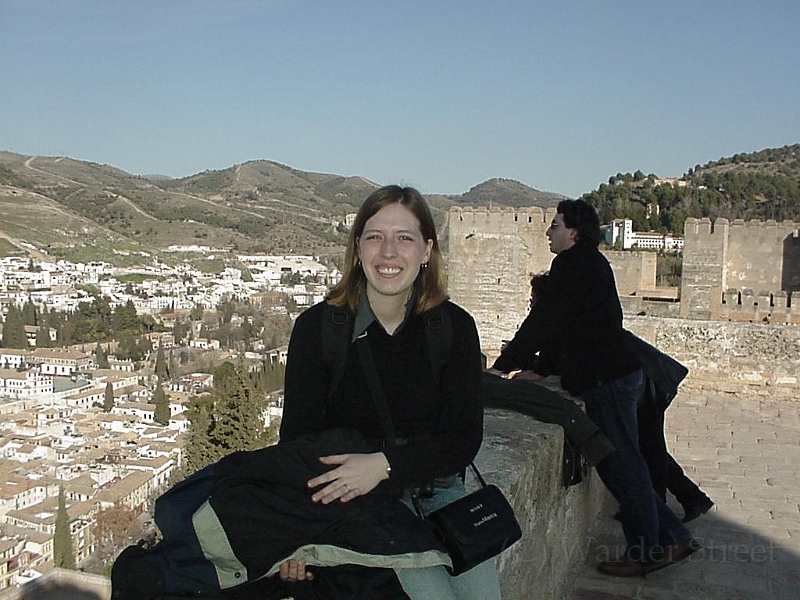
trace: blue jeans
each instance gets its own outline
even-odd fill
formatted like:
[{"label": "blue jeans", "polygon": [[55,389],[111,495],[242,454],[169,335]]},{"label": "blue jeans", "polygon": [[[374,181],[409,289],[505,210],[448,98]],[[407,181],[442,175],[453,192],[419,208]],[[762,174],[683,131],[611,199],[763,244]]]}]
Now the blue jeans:
[{"label": "blue jeans", "polygon": [[582,394],[588,416],[603,432],[615,447],[614,451],[596,466],[597,472],[608,489],[619,503],[623,529],[627,545],[626,554],[631,561],[648,563],[657,560],[663,547],[691,538],[691,534],[654,490],[646,463],[640,451],[637,421],[637,403],[644,390],[644,373],[640,370],[603,384]]},{"label": "blue jeans", "polygon": [[[411,600],[500,600],[500,593],[494,557],[457,576],[453,577],[441,566],[419,569],[395,569],[396,575],[404,590]],[[465,487],[459,478],[454,485],[448,488],[435,488],[433,497],[421,500],[423,510],[427,513],[442,507],[466,495]],[[407,507],[416,513],[411,500],[402,500]]]}]

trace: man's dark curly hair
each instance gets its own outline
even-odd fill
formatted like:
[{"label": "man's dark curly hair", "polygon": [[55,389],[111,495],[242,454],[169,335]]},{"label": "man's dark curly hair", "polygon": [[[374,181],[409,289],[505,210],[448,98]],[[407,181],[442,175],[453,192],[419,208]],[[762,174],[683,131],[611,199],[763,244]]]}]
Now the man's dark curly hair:
[{"label": "man's dark curly hair", "polygon": [[577,200],[564,200],[558,203],[557,212],[563,215],[564,223],[566,227],[576,229],[578,233],[576,243],[587,245],[597,249],[601,239],[601,233],[598,215],[594,207],[584,200],[579,199]]}]

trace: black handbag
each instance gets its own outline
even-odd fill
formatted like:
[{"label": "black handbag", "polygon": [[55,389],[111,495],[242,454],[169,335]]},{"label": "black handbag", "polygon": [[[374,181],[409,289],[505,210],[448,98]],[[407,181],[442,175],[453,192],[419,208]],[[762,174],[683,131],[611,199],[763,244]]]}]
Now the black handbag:
[{"label": "black handbag", "polygon": [[412,493],[412,500],[418,515],[429,524],[438,538],[442,542],[451,558],[452,567],[446,567],[451,575],[456,576],[501,553],[521,538],[521,529],[511,506],[499,488],[486,482],[473,462],[470,466],[481,484],[480,488],[454,502],[427,514],[423,511],[418,493]]},{"label": "black handbag", "polygon": [[[418,490],[411,490],[412,501],[419,516],[429,524],[450,555],[452,567],[446,567],[451,575],[456,576],[499,554],[521,538],[521,529],[511,506],[499,488],[486,483],[475,465],[471,462],[470,466],[481,485],[479,489],[439,509],[425,514],[421,506]],[[387,438],[387,443],[393,446],[396,440],[393,425],[367,340],[362,336],[357,341],[368,384]]]}]

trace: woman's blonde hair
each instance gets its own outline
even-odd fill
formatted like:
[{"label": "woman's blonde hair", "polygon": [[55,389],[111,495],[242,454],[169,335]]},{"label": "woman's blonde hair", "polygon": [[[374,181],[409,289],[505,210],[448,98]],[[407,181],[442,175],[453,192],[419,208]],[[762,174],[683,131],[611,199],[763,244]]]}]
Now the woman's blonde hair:
[{"label": "woman's blonde hair", "polygon": [[390,185],[381,188],[372,193],[360,207],[351,230],[346,250],[343,277],[341,281],[330,290],[327,300],[332,305],[350,308],[353,312],[357,311],[360,293],[365,281],[365,275],[359,259],[358,244],[366,223],[370,218],[383,208],[393,203],[400,203],[411,211],[418,219],[424,242],[432,239],[432,246],[428,263],[422,267],[414,283],[414,314],[419,314],[443,302],[446,298],[443,260],[438,243],[435,225],[427,203],[419,191],[411,187],[401,187],[397,185]]}]

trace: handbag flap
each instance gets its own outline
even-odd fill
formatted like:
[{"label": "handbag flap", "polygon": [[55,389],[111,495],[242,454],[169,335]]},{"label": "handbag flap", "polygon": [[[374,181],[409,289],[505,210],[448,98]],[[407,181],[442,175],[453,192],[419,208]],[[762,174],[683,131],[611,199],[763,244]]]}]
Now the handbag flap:
[{"label": "handbag flap", "polygon": [[467,545],[498,538],[506,539],[509,545],[521,537],[521,532],[512,508],[500,490],[495,486],[490,484],[426,516],[429,521],[443,536],[451,536],[460,543]]}]

